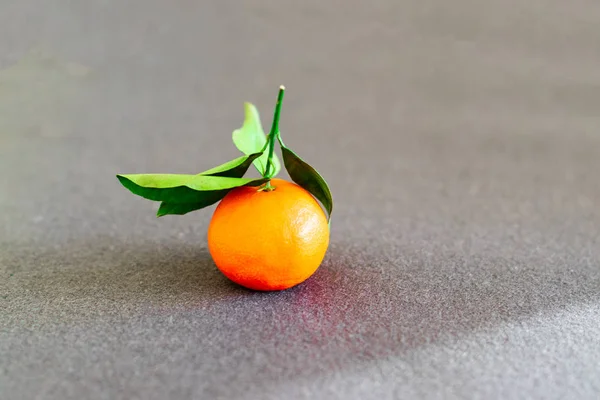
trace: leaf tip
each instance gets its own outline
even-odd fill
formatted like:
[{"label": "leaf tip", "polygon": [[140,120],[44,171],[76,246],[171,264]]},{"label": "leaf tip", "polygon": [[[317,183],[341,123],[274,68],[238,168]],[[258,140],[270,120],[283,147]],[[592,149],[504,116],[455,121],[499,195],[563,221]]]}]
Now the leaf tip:
[{"label": "leaf tip", "polygon": [[257,112],[256,106],[253,103],[249,102],[244,102],[244,109],[247,114],[251,114],[254,112],[258,113]]},{"label": "leaf tip", "polygon": [[117,174],[116,177],[119,181],[121,184],[126,185],[126,183],[128,180],[128,179],[125,175],[121,174]]}]

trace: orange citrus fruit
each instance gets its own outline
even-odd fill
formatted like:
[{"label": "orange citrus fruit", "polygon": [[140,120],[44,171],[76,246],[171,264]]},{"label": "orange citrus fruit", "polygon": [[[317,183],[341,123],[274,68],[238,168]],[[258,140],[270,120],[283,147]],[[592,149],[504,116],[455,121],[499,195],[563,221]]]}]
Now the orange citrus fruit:
[{"label": "orange citrus fruit", "polygon": [[279,179],[272,179],[271,184],[275,190],[268,191],[253,187],[241,187],[231,190],[223,199],[216,208],[208,228],[208,245],[210,253],[218,269],[231,280],[245,287],[259,291],[282,290],[292,287],[306,280],[317,270],[325,255],[329,242],[329,225],[324,212],[313,196],[307,191],[294,183]]}]

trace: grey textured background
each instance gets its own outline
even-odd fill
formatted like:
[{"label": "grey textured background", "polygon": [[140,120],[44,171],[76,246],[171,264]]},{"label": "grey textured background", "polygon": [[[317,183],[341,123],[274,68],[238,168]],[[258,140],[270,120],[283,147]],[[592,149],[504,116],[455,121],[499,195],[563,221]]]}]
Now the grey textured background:
[{"label": "grey textured background", "polygon": [[[596,399],[600,397],[600,4],[597,0],[389,1],[67,1],[1,0],[0,13],[0,399],[236,399],[495,398]],[[278,85],[289,87],[281,120],[286,143],[319,169],[332,186],[335,202],[331,245],[324,264],[308,282],[281,293],[252,293],[230,283],[215,269],[206,249],[206,230],[212,208],[181,217],[154,218],[156,204],[133,196],[118,184],[114,174],[141,172],[196,172],[237,156],[229,134],[242,123],[242,101],[254,101],[268,126]]]}]

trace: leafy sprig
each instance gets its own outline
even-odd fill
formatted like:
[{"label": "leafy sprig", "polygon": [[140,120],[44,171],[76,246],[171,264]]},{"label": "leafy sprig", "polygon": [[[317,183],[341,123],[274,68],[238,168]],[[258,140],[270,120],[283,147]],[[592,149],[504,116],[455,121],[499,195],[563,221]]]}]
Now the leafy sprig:
[{"label": "leafy sprig", "polygon": [[[245,155],[195,175],[177,174],[118,174],[117,179],[132,193],[150,200],[161,202],[156,216],[173,215],[182,215],[217,203],[232,189],[243,186],[260,186],[264,191],[276,190],[269,181],[281,171],[281,164],[274,150],[276,142],[280,145],[284,165],[291,179],[310,193],[321,202],[330,218],[333,207],[332,195],[326,182],[318,172],[289,148],[284,145],[279,128],[279,122],[285,89],[282,85],[279,90],[272,126],[268,136],[264,134],[258,111],[252,103],[244,103],[245,116],[242,126],[232,133],[233,144]],[[243,178],[252,163],[263,177],[257,179]]]}]

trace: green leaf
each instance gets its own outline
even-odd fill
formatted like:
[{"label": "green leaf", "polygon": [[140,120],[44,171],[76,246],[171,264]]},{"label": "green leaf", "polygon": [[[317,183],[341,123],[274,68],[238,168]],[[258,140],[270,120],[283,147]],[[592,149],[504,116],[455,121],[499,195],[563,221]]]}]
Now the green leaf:
[{"label": "green leaf", "polygon": [[243,186],[258,186],[266,182],[266,179],[255,179],[197,175],[155,174],[132,174],[128,175],[116,175],[120,182],[133,193],[150,200],[164,202],[159,209],[158,215],[175,214],[179,215],[211,205],[223,198],[232,188]]},{"label": "green leaf", "polygon": [[[258,111],[252,103],[244,102],[245,118],[242,127],[233,132],[232,137],[235,146],[242,152],[247,155],[258,153],[263,153],[253,161],[254,165],[261,175],[265,175],[268,158],[268,154],[264,152],[267,142],[267,138],[262,127]],[[276,155],[274,155],[272,161],[273,172],[272,176],[276,176],[282,167]]]},{"label": "green leaf", "polygon": [[329,188],[326,182],[316,170],[283,144],[282,139],[278,136],[281,147],[284,165],[288,173],[293,181],[316,197],[323,205],[327,211],[328,217],[331,217],[333,206],[333,199]]},{"label": "green leaf", "polygon": [[263,154],[262,152],[259,152],[248,155],[239,157],[235,159],[208,170],[200,173],[200,175],[211,176],[219,176],[226,177],[241,178],[246,172],[252,162]]},{"label": "green leaf", "polygon": [[197,210],[211,205],[223,199],[225,196],[231,189],[226,189],[224,190],[208,192],[201,202],[183,202],[183,203],[172,201],[164,201],[161,203],[157,212],[157,216],[159,217],[170,214],[177,215],[183,215],[189,212]]}]

